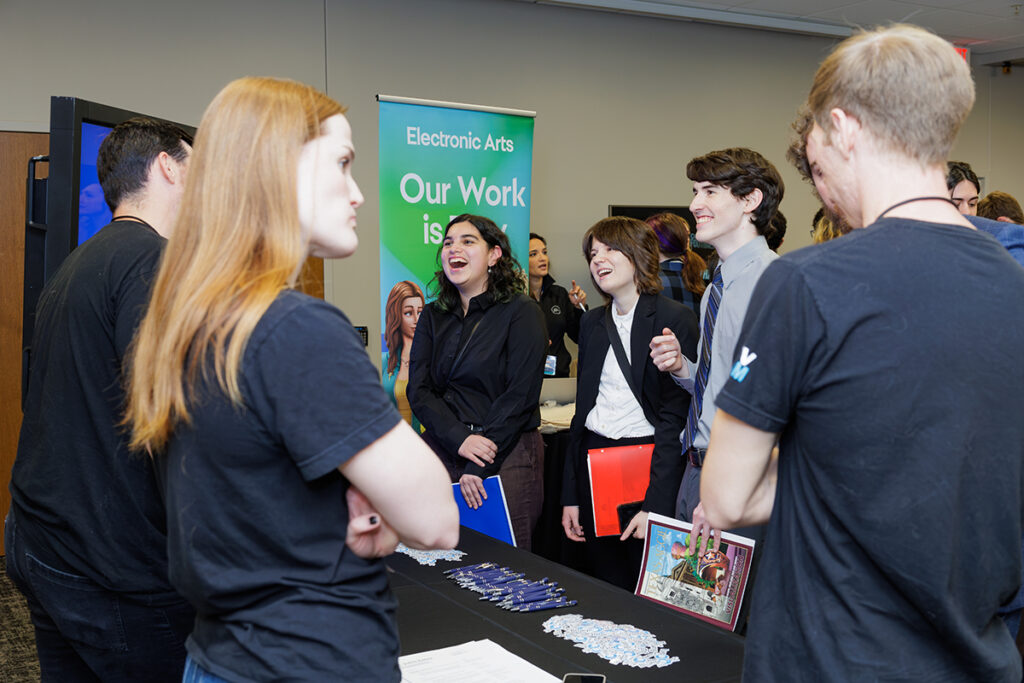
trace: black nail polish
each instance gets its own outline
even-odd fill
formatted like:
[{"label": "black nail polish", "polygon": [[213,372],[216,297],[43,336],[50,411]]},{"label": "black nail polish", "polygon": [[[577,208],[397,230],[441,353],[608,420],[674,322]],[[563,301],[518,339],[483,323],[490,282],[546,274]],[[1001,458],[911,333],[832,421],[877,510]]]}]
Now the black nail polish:
[{"label": "black nail polish", "polygon": [[379,521],[378,517],[376,515],[372,515],[369,520],[370,524],[373,525],[377,525]]}]

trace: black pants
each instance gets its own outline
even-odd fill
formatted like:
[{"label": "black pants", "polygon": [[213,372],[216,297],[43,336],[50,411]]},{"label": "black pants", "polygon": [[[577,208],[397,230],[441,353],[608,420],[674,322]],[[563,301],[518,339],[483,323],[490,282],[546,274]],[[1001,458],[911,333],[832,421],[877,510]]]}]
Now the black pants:
[{"label": "black pants", "polygon": [[[580,463],[577,474],[580,507],[579,516],[584,533],[588,574],[633,592],[638,581],[643,552],[644,541],[631,537],[621,542],[618,535],[596,537],[588,471],[585,462]],[[614,440],[589,431],[584,435],[583,448],[585,452],[593,449],[635,445],[652,443],[653,437],[626,438]]]},{"label": "black pants", "polygon": [[54,567],[41,561],[18,532],[13,509],[6,520],[5,541],[8,575],[26,597],[33,625],[43,683],[82,683],[152,681],[181,681],[186,655],[184,643],[192,628],[195,613],[192,607],[182,599],[149,604],[139,596],[132,598],[106,590],[87,577],[70,573],[64,567]]},{"label": "black pants", "polygon": [[[543,481],[544,465],[544,450],[542,437],[536,428],[522,433],[516,444],[502,463],[499,471],[517,547],[531,550],[533,532],[541,513],[544,491]],[[457,483],[464,472],[467,460],[455,454],[447,453],[428,431],[421,435],[442,461],[453,483]]]}]

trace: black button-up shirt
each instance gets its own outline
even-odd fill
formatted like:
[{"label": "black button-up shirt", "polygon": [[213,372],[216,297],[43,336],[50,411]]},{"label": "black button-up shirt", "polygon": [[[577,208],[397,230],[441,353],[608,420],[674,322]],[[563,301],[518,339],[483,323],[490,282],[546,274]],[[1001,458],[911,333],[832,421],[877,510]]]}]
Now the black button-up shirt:
[{"label": "black button-up shirt", "polygon": [[550,346],[547,353],[556,357],[555,377],[568,377],[570,372],[571,356],[565,345],[564,337],[566,333],[573,341],[578,343],[580,320],[585,310],[573,305],[566,289],[556,284],[551,275],[546,275],[542,282],[539,304],[544,314]]},{"label": "black button-up shirt", "polygon": [[429,433],[455,460],[461,443],[474,431],[494,441],[498,450],[494,463],[482,468],[468,461],[464,472],[482,477],[494,475],[523,432],[540,425],[539,401],[545,355],[548,344],[544,320],[540,308],[526,295],[518,294],[508,303],[495,303],[489,292],[472,298],[465,317],[460,307],[444,314],[432,303],[426,306],[418,322],[410,354],[410,372],[407,395],[414,414]]}]

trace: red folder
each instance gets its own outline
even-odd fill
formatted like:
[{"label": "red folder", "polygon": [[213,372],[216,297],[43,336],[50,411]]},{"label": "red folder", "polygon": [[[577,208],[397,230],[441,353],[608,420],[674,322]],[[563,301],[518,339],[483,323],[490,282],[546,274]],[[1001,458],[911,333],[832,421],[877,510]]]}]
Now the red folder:
[{"label": "red folder", "polygon": [[643,500],[650,480],[650,466],[654,447],[654,443],[588,450],[588,466],[596,536],[620,535],[618,512],[618,505]]}]

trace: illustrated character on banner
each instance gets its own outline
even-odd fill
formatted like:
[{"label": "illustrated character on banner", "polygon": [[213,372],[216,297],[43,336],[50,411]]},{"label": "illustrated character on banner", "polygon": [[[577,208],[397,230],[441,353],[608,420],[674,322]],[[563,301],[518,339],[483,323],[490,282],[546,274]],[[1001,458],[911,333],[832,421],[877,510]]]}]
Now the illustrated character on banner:
[{"label": "illustrated character on banner", "polygon": [[385,390],[405,420],[418,432],[422,431],[421,425],[413,414],[406,395],[406,391],[409,375],[410,352],[416,327],[424,306],[425,300],[421,289],[415,282],[404,280],[396,283],[391,290],[385,305],[385,339],[386,349],[382,357],[382,379]]}]

